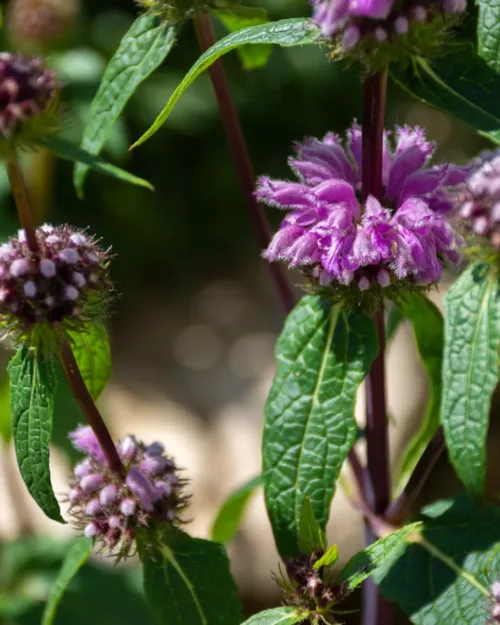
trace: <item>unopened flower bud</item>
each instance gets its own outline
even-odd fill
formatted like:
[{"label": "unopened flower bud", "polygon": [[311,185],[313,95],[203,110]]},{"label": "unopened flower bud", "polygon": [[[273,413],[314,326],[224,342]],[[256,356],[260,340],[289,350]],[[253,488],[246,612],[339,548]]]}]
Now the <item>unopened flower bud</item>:
[{"label": "unopened flower bud", "polygon": [[[124,467],[125,475],[113,473],[109,468],[99,443],[92,430],[86,426],[78,428],[70,437],[76,448],[89,455],[83,461],[77,464],[68,497],[70,505],[69,512],[77,525],[87,537],[94,538],[117,557],[127,556],[132,549],[136,530],[147,526],[155,520],[174,525],[179,524],[179,514],[187,501],[181,490],[184,483],[177,476],[174,462],[163,455],[163,446],[156,442],[147,447],[132,436],[127,437],[117,445],[117,450]],[[153,472],[146,474],[144,467]],[[148,475],[155,475],[154,482]]]}]

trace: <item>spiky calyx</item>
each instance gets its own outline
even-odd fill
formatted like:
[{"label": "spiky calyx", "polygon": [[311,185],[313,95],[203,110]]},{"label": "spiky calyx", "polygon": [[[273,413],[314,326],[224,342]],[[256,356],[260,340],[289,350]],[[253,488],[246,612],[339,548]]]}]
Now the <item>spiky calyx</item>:
[{"label": "spiky calyx", "polygon": [[20,53],[2,52],[0,56],[0,138],[7,142],[21,145],[29,144],[53,132],[57,127],[59,117],[57,109],[57,95],[60,84],[54,71],[46,68],[43,60],[39,57],[30,57]]},{"label": "spiky calyx", "polygon": [[46,223],[36,230],[37,250],[36,255],[29,247],[24,230],[20,230],[18,234],[0,247],[0,335],[18,340],[22,338],[34,344],[58,341],[63,338],[66,331],[78,329],[90,321],[99,319],[107,310],[112,289],[108,274],[109,252],[103,250],[93,238],[68,226],[54,227]]},{"label": "spiky calyx", "polygon": [[7,32],[10,40],[15,47],[28,51],[38,51],[49,49],[61,40],[65,38],[75,25],[80,11],[80,0],[11,0],[7,8],[5,19]]},{"label": "spiky calyx", "polygon": [[68,498],[70,504],[69,513],[75,524],[86,537],[94,539],[100,548],[119,559],[126,557],[133,551],[136,531],[150,527],[157,521],[174,527],[180,524],[180,515],[188,500],[182,491],[186,481],[180,478],[175,463],[165,455],[163,445],[157,441],[148,446],[129,435],[116,446],[125,470],[125,475],[118,475],[110,470],[98,441],[90,428],[81,426],[70,435],[74,448],[87,454],[86,458],[75,466]]},{"label": "spiky calyx", "polygon": [[297,608],[297,613],[304,616],[304,623],[321,624],[333,624],[337,623],[335,615],[343,612],[337,609],[338,605],[348,594],[348,589],[344,583],[335,581],[330,566],[314,566],[325,553],[317,548],[311,555],[303,555],[298,558],[290,559],[285,561],[286,575],[276,579],[284,591],[284,603]]}]

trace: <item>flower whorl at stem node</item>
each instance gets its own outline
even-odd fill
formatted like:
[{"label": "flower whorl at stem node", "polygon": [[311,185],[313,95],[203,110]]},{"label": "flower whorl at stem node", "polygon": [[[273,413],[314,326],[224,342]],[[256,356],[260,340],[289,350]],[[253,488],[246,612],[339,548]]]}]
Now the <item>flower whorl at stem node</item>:
[{"label": "flower whorl at stem node", "polygon": [[83,534],[99,543],[102,549],[119,558],[127,557],[133,549],[136,530],[149,527],[156,520],[176,527],[180,522],[179,516],[188,501],[181,491],[186,482],[177,476],[178,470],[172,460],[164,455],[164,449],[162,443],[154,442],[148,446],[136,440],[134,436],[128,436],[117,445],[117,450],[125,469],[125,476],[114,474],[107,466],[106,459],[97,439],[89,426],[81,426],[69,435],[74,447],[88,456],[75,466],[68,498],[70,505],[69,514]]},{"label": "flower whorl at stem node", "polygon": [[464,0],[311,0],[313,7],[313,19],[320,28],[323,36],[335,40],[338,44],[340,53],[345,53],[351,50],[373,66],[385,66],[389,60],[401,60],[410,51],[418,50],[418,54],[425,54],[427,48],[432,49],[443,37],[444,31],[453,25],[453,16],[462,13],[467,6]]},{"label": "flower whorl at stem node", "polygon": [[347,133],[347,153],[338,136],[328,133],[323,140],[308,138],[296,147],[296,156],[288,161],[301,182],[289,182],[262,177],[257,184],[257,197],[269,205],[290,210],[264,254],[269,261],[286,261],[291,268],[300,267],[315,287],[327,287],[338,297],[353,297],[357,301],[365,299],[361,294],[381,296],[383,290],[393,286],[397,290],[431,284],[439,280],[444,260],[458,261],[455,234],[444,215],[452,209],[452,202],[445,192],[448,187],[462,183],[470,169],[446,164],[429,168],[428,164],[436,145],[427,141],[421,128],[396,128],[396,139],[391,149],[390,133],[384,133],[382,161],[383,196],[380,202],[372,195],[363,201],[361,191],[362,167],[361,149],[362,145],[361,128],[355,123]]},{"label": "flower whorl at stem node", "polygon": [[465,240],[464,253],[489,263],[500,264],[500,151],[482,153],[474,164],[472,173],[458,191],[454,198],[456,210],[455,218],[457,227],[462,233]]},{"label": "flower whorl at stem node", "polygon": [[315,564],[325,552],[318,549],[309,555],[303,555],[298,558],[285,560],[286,578],[283,576],[274,578],[285,592],[284,603],[296,607],[304,616],[304,622],[332,624],[337,623],[334,616],[336,605],[345,598],[348,593],[346,585],[340,582],[336,582],[331,573],[331,567],[322,566],[315,568]]},{"label": "flower whorl at stem node", "polygon": [[46,223],[36,230],[38,252],[36,256],[29,248],[24,230],[20,230],[16,237],[11,237],[8,242],[0,246],[0,319],[2,323],[1,335],[18,339],[23,338],[35,344],[39,341],[57,344],[66,331],[80,328],[89,321],[100,318],[107,310],[112,289],[108,274],[109,252],[102,249],[92,237],[66,226],[54,227]]},{"label": "flower whorl at stem node", "polygon": [[51,46],[64,38],[76,23],[80,9],[80,0],[10,0],[7,8],[5,20],[8,36],[15,46],[27,50],[37,51]]},{"label": "flower whorl at stem node", "polygon": [[54,131],[57,125],[59,116],[56,105],[57,92],[61,85],[57,80],[55,72],[46,68],[42,59],[38,57],[30,57],[20,53],[1,52],[0,57],[0,136],[4,141],[13,142],[21,145],[28,144]]}]

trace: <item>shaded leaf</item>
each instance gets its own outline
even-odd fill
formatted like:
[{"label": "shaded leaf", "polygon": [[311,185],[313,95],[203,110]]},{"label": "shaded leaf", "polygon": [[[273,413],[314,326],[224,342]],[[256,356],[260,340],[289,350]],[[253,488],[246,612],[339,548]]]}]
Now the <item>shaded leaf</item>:
[{"label": "shaded leaf", "polygon": [[450,459],[458,475],[468,489],[475,495],[482,495],[485,486],[486,460],[486,440],[492,396],[499,378],[500,314],[497,278],[488,274],[485,267],[473,265],[462,274],[449,290],[445,298],[445,343],[443,373],[442,420]]},{"label": "shaded leaf", "polygon": [[243,29],[231,34],[220,40],[213,46],[202,54],[186,75],[171,97],[166,106],[149,129],[132,147],[136,147],[151,137],[165,122],[184,91],[206,70],[219,58],[223,55],[242,46],[252,45],[273,44],[284,46],[292,46],[308,44],[318,44],[319,29],[308,19],[300,18],[294,18],[264,24]]},{"label": "shaded leaf", "polygon": [[48,517],[64,524],[51,484],[49,462],[49,445],[51,438],[55,388],[56,388],[54,371],[51,361],[47,362],[40,354],[22,346],[18,350],[8,366],[11,388],[11,409],[12,429],[16,455],[22,477],[32,497]]},{"label": "shaded leaf", "polygon": [[73,578],[86,561],[92,552],[93,544],[93,540],[82,537],[76,540],[70,548],[65,557],[59,574],[48,599],[45,608],[41,625],[53,625],[57,609],[65,591]]},{"label": "shaded leaf", "polygon": [[325,532],[320,527],[315,517],[314,512],[309,497],[305,497],[302,508],[299,525],[298,545],[301,552],[306,555],[310,554],[316,549],[325,550],[327,545]]},{"label": "shaded leaf", "polygon": [[233,539],[238,530],[247,505],[250,499],[255,492],[257,488],[263,485],[263,477],[259,475],[250,480],[231,494],[226,500],[220,509],[212,527],[211,538],[214,542],[227,543]]},{"label": "shaded leaf", "polygon": [[409,295],[398,303],[404,316],[412,322],[417,347],[429,380],[429,400],[424,419],[418,431],[410,441],[404,453],[399,469],[397,493],[403,489],[426,448],[439,428],[442,384],[442,365],[444,342],[444,323],[442,315],[438,308],[423,294],[414,293]]},{"label": "shaded leaf", "polygon": [[321,529],[325,528],[336,483],[341,467],[356,438],[357,428],[353,415],[357,389],[367,374],[378,348],[376,333],[371,319],[359,313],[348,314],[337,306],[332,307],[318,296],[307,296],[301,300],[289,316],[276,346],[277,371],[265,409],[263,444],[263,459],[266,503],[278,549],[283,557],[297,555],[300,517],[305,498],[309,496],[315,517]]},{"label": "shaded leaf", "polygon": [[91,154],[79,147],[59,137],[51,137],[38,142],[57,156],[64,159],[74,162],[84,163],[90,168],[100,173],[117,179],[126,182],[152,190],[155,189],[149,182],[130,173],[114,165],[108,163],[100,157]]},{"label": "shaded leaf", "polygon": [[84,329],[70,333],[72,351],[74,355],[83,379],[93,399],[97,399],[109,381],[111,374],[111,354],[107,331],[105,327],[102,323],[94,322],[86,325]]},{"label": "shaded leaf", "polygon": [[[98,155],[109,137],[116,122],[130,98],[141,83],[163,62],[175,43],[177,33],[175,27],[146,12],[138,18],[124,36],[117,50],[105,70],[98,90],[92,103],[90,119],[82,137],[81,148],[91,154]],[[83,162],[75,165],[74,174],[74,183],[78,194],[82,195],[84,181],[89,167],[88,163]]]},{"label": "shaded leaf", "polygon": [[[212,11],[222,23],[231,33],[249,27],[268,23],[269,21],[266,10],[259,7],[250,7],[234,4],[223,8]],[[236,49],[244,68],[248,70],[262,67],[266,65],[272,52],[272,46],[264,44],[262,45],[253,45],[241,46]]]},{"label": "shaded leaf", "polygon": [[498,95],[500,88],[500,76],[480,57],[475,52],[472,44],[456,43],[448,43],[443,48],[443,54],[429,59],[414,57],[408,67],[398,70],[396,66],[391,71],[391,76],[400,87],[421,101],[441,109],[464,121],[496,143],[500,143],[500,102]]},{"label": "shaded leaf", "polygon": [[385,596],[399,605],[416,625],[426,625],[430,623],[443,623],[457,625],[485,625],[492,602],[488,595],[488,588],[492,580],[499,579],[500,563],[498,556],[500,549],[500,509],[495,506],[478,506],[463,493],[452,499],[436,502],[422,511],[421,541],[409,545],[396,561],[388,564],[375,573],[375,578]]},{"label": "shaded leaf", "polygon": [[150,539],[155,539],[155,535],[144,531],[138,538],[139,554],[144,567],[144,588],[148,602],[161,625],[238,625],[242,622],[241,607],[237,598],[237,588],[229,570],[229,562],[223,545],[205,540],[192,538],[183,532],[176,530],[168,534],[164,541],[153,544]]},{"label": "shaded leaf", "polygon": [[10,414],[10,384],[9,377],[5,371],[0,382],[0,436],[5,443],[11,442],[12,434],[12,430]]}]

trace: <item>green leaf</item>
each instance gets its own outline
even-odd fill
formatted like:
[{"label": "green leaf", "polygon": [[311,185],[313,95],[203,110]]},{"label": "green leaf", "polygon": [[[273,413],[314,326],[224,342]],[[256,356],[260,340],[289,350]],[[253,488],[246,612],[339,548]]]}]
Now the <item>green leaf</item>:
[{"label": "green leaf", "polygon": [[391,69],[391,76],[400,87],[423,102],[441,109],[464,121],[496,143],[500,143],[500,100],[498,96],[500,89],[500,77],[481,57],[477,56],[471,44],[457,43],[448,43],[444,48],[443,54],[429,59],[414,57],[408,67],[399,70]]},{"label": "green leaf", "polygon": [[309,19],[301,18],[292,18],[268,23],[243,29],[231,34],[220,40],[213,46],[202,54],[189,71],[172,95],[166,106],[149,129],[132,147],[136,147],[151,137],[163,124],[169,116],[175,105],[186,89],[221,56],[239,47],[249,45],[275,44],[282,46],[292,46],[310,44],[318,44],[319,30]]},{"label": "green leaf", "polygon": [[429,401],[423,421],[417,433],[410,441],[400,464],[398,482],[396,491],[400,492],[404,487],[425,450],[439,428],[442,385],[442,367],[444,336],[444,324],[442,315],[438,308],[426,297],[421,294],[415,293],[407,296],[398,303],[404,316],[411,320],[419,353],[429,380]]},{"label": "green leaf", "polygon": [[93,540],[81,537],[75,541],[69,550],[64,560],[60,571],[46,604],[41,625],[52,625],[55,618],[57,609],[65,591],[73,578],[75,576],[91,554],[93,546]]},{"label": "green leaf", "polygon": [[489,66],[500,74],[500,5],[498,0],[476,0],[479,10],[479,15],[477,28],[478,46],[478,54],[485,59]]},{"label": "green leaf", "polygon": [[11,385],[11,411],[12,429],[17,459],[21,474],[30,494],[47,516],[56,521],[64,523],[51,485],[49,463],[49,444],[51,439],[53,412],[53,401],[56,387],[53,367],[51,362],[44,359],[40,354],[22,345],[8,365]]},{"label": "green leaf", "polygon": [[107,384],[110,378],[112,365],[111,358],[111,354],[107,331],[105,327],[102,323],[94,322],[86,325],[84,329],[70,332],[71,345],[78,367],[86,385],[93,399],[97,399]]},{"label": "green leaf", "polygon": [[493,604],[488,595],[488,587],[492,581],[499,579],[500,563],[498,556],[500,549],[500,509],[496,506],[478,506],[463,493],[452,499],[437,502],[422,511],[421,541],[408,545],[396,560],[375,573],[375,579],[386,597],[400,606],[416,625],[426,625],[433,623],[460,625],[485,625],[488,621],[488,610]]},{"label": "green leaf", "polygon": [[10,414],[10,382],[9,377],[5,371],[0,382],[0,436],[4,443],[9,443],[12,437],[12,430]]},{"label": "green leaf", "polygon": [[482,495],[485,486],[486,442],[492,395],[499,378],[500,310],[498,295],[498,280],[482,266],[473,265],[458,278],[445,297],[445,345],[443,367],[442,421],[450,459],[458,475],[468,489],[475,495]]},{"label": "green leaf", "polygon": [[226,500],[220,509],[212,527],[211,538],[214,542],[226,543],[230,542],[235,536],[238,530],[247,505],[250,499],[255,492],[257,488],[263,485],[263,477],[259,475],[250,480],[231,494]]},{"label": "green leaf", "polygon": [[334,565],[338,559],[338,549],[337,545],[331,545],[321,558],[314,563],[313,568],[317,570],[322,567],[326,567]]},{"label": "green leaf", "polygon": [[150,541],[157,537],[150,532],[144,531],[138,538],[139,554],[144,567],[144,587],[147,600],[161,625],[238,625],[242,622],[241,607],[237,598],[237,589],[229,569],[229,562],[223,545],[205,540],[193,538],[177,530],[169,533],[163,541],[154,543]]},{"label": "green leaf", "polygon": [[[117,179],[122,181],[146,188],[150,190],[154,190],[154,188],[149,182],[105,161],[100,157],[89,153],[77,146],[59,137],[51,137],[38,142],[57,156],[64,159],[75,162],[83,163],[93,170],[100,173]],[[81,192],[78,197],[83,197]]]},{"label": "green leaf", "polygon": [[393,338],[405,318],[403,313],[400,308],[395,305],[393,305],[389,311],[386,324],[386,343],[389,343]]},{"label": "green leaf", "polygon": [[310,554],[316,549],[325,550],[327,545],[325,532],[321,528],[316,520],[309,496],[304,498],[299,525],[298,545],[301,552],[306,555]]},{"label": "green leaf", "polygon": [[371,320],[360,313],[349,314],[336,306],[332,307],[318,296],[307,296],[301,300],[289,316],[276,346],[277,372],[266,404],[263,440],[263,459],[266,503],[278,549],[283,557],[297,555],[300,517],[305,498],[309,496],[319,526],[324,530],[329,514],[330,504],[341,467],[356,438],[357,428],[353,414],[357,389],[367,374],[378,349],[375,329]]},{"label": "green leaf", "polygon": [[304,620],[304,617],[297,614],[295,608],[291,607],[281,607],[267,610],[254,615],[244,622],[242,625],[293,625]]},{"label": "green leaf", "polygon": [[365,549],[354,555],[344,567],[338,577],[337,581],[346,583],[348,590],[353,590],[357,587],[387,562],[393,563],[396,558],[400,557],[406,548],[411,538],[419,529],[421,524],[418,522],[406,526],[383,537]]},{"label": "green leaf", "polygon": [[[227,29],[232,32],[253,26],[269,23],[269,19],[265,9],[257,7],[248,7],[234,4],[224,8],[212,11]],[[246,46],[244,45],[236,49],[244,68],[248,70],[262,67],[266,65],[272,52],[272,45],[265,45]]]},{"label": "green leaf", "polygon": [[[139,17],[132,25],[123,38],[116,52],[110,61],[105,71],[99,88],[92,103],[90,121],[86,127],[82,139],[81,148],[94,155],[98,155],[109,137],[116,122],[130,98],[141,83],[163,62],[175,43],[176,37],[176,27],[150,14],[146,13]],[[78,194],[82,196],[84,181],[90,164],[83,163],[75,165],[74,174],[74,183]]]}]

